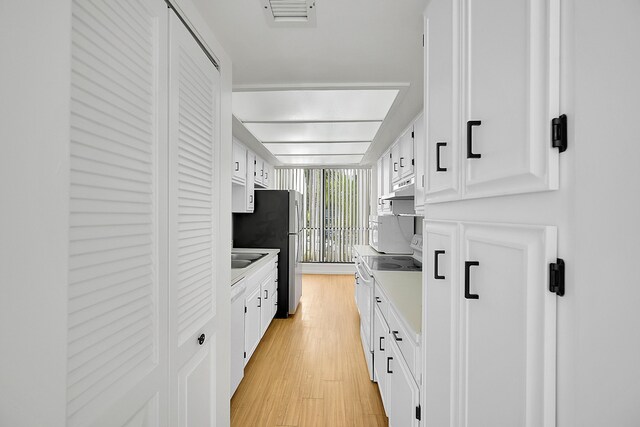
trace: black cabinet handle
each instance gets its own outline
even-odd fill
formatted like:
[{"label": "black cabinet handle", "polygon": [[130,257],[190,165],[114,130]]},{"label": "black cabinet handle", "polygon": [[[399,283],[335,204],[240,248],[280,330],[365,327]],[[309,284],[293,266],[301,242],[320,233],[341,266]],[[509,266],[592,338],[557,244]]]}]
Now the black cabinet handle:
[{"label": "black cabinet handle", "polygon": [[253,195],[248,196],[250,197],[250,203],[253,203]]},{"label": "black cabinet handle", "polygon": [[258,297],[258,308],[262,307],[261,306],[262,297],[261,299],[261,297]]},{"label": "black cabinet handle", "polygon": [[467,159],[475,158],[481,158],[481,154],[473,153],[473,141],[472,139],[473,127],[481,125],[481,121],[467,121]]},{"label": "black cabinet handle", "polygon": [[404,157],[400,157],[399,161],[399,165],[402,169],[404,167],[403,162]]},{"label": "black cabinet handle", "polygon": [[268,172],[265,172],[265,179],[268,179]]},{"label": "black cabinet handle", "polygon": [[197,340],[198,340],[199,345],[203,345],[203,344],[205,341],[206,337],[204,333],[200,335]]},{"label": "black cabinet handle", "polygon": [[268,299],[268,290],[265,290],[265,299]]},{"label": "black cabinet handle", "polygon": [[239,171],[239,162],[235,162],[235,171]]},{"label": "black cabinet handle", "polygon": [[478,261],[466,261],[465,264],[465,284],[464,282],[465,290],[465,298],[468,299],[479,299],[479,295],[470,293],[470,268],[473,266],[478,266],[480,265]]},{"label": "black cabinet handle", "polygon": [[396,162],[392,163],[394,164],[394,172],[398,172],[398,167],[397,169],[398,163]]},{"label": "black cabinet handle", "polygon": [[444,254],[445,254],[445,250],[438,250],[434,251],[434,279],[441,280],[446,279],[445,275],[440,275],[439,272],[439,255]]},{"label": "black cabinet handle", "polygon": [[398,337],[398,335],[397,335],[399,331],[392,331],[392,334],[396,342],[397,341],[402,341],[403,339]]},{"label": "black cabinet handle", "polygon": [[384,336],[380,336],[382,337],[379,337],[379,350],[381,351],[385,351],[384,347],[383,349],[382,347],[382,343],[385,337]]},{"label": "black cabinet handle", "polygon": [[390,361],[394,359],[391,357],[387,357],[387,373],[391,374],[394,372],[390,370]]},{"label": "black cabinet handle", "polygon": [[446,172],[447,168],[440,165],[441,160],[440,156],[442,147],[446,147],[447,143],[445,142],[437,142],[436,145],[436,172]]},{"label": "black cabinet handle", "polygon": [[382,302],[380,298],[379,297],[375,297],[376,301],[376,303],[381,303]]}]

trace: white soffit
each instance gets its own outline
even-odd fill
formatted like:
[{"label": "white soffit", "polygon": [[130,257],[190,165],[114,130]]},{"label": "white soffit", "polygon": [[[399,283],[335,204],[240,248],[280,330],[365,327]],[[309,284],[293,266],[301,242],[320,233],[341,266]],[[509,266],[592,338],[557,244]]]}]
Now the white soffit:
[{"label": "white soffit", "polygon": [[277,159],[283,163],[283,165],[344,165],[357,164],[363,159],[363,155],[351,155],[312,156],[277,156]]},{"label": "white soffit", "polygon": [[264,143],[271,142],[331,142],[342,141],[346,142],[357,141],[372,141],[376,134],[382,122],[376,121],[374,122],[333,122],[311,123],[244,123],[248,130],[260,141]]},{"label": "white soffit", "polygon": [[306,143],[265,143],[264,146],[276,156],[283,155],[329,155],[336,154],[340,155],[351,154],[365,154],[371,142],[350,142],[344,143],[340,142],[326,143]]},{"label": "white soffit", "polygon": [[322,121],[342,121],[383,120],[387,114],[398,94],[399,89],[360,89],[356,90],[347,89],[343,90],[290,90],[233,92],[233,113],[243,123],[256,122],[293,121],[301,122]]}]

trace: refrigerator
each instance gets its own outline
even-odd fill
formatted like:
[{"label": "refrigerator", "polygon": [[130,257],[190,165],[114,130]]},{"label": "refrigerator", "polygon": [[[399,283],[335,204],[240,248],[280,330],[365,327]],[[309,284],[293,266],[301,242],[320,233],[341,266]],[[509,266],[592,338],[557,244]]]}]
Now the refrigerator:
[{"label": "refrigerator", "polygon": [[292,190],[255,190],[254,213],[233,213],[233,243],[236,248],[271,248],[280,249],[278,256],[278,309],[275,317],[284,318],[295,313],[302,295],[302,276],[300,264],[302,256],[301,228],[303,223],[302,200],[302,194]]}]

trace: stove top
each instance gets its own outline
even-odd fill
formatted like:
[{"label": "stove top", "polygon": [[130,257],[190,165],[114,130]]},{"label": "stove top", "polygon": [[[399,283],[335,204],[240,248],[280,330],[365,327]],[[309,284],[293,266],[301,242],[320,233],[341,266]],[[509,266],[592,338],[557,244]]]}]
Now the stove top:
[{"label": "stove top", "polygon": [[409,256],[393,255],[377,255],[375,256],[363,256],[362,258],[367,265],[371,270],[386,271],[422,271],[422,263],[419,261]]}]

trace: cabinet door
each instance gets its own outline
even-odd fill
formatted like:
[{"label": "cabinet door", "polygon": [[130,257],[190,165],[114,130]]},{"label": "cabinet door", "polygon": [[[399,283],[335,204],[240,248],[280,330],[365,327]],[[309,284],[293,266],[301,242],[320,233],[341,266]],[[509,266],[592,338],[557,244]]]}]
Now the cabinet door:
[{"label": "cabinet door", "polygon": [[247,173],[246,169],[247,153],[247,149],[242,145],[234,141],[233,146],[233,180],[240,183],[245,183]]},{"label": "cabinet door", "polygon": [[389,427],[419,427],[419,421],[416,416],[416,411],[419,404],[419,390],[415,381],[402,357],[401,353],[393,340],[389,338],[387,344],[388,384],[387,384],[389,408],[387,412],[389,420]]},{"label": "cabinet door", "polygon": [[213,388],[215,358],[216,294],[215,247],[218,237],[212,224],[217,224],[217,203],[216,160],[219,150],[219,73],[194,39],[175,14],[171,13],[170,25],[169,144],[169,279],[170,378],[176,381],[171,387],[171,426],[213,426]]},{"label": "cabinet door", "polygon": [[550,134],[550,120],[558,114],[559,92],[559,14],[559,2],[552,0],[498,0],[477,6],[469,0],[462,0],[465,25],[462,32],[463,97],[461,126],[465,139],[464,167],[465,197],[470,198],[558,189],[558,150],[551,147]]},{"label": "cabinet door", "polygon": [[455,100],[458,95],[457,83],[458,69],[457,65],[459,36],[458,1],[432,0],[425,10],[425,21],[424,30],[425,44],[424,51],[425,89],[424,100],[425,104],[426,140],[426,183],[425,190],[427,203],[453,200],[459,198],[459,162],[458,145],[459,136],[457,107],[459,103]]},{"label": "cabinet door", "polygon": [[264,279],[261,285],[261,327],[260,336],[262,337],[265,333],[268,328],[273,317],[272,315],[273,307],[273,274],[271,271],[268,276]]},{"label": "cabinet door", "polygon": [[254,185],[255,179],[255,168],[256,164],[255,155],[252,151],[247,150],[247,166],[246,171],[247,175],[246,182],[246,190],[245,194],[246,200],[246,212],[254,212],[254,202],[255,196],[254,194],[255,190]]},{"label": "cabinet door", "polygon": [[426,159],[425,132],[424,113],[414,122],[414,163],[415,183],[414,206],[417,215],[424,213],[425,182],[425,165]]},{"label": "cabinet door", "polygon": [[387,370],[386,359],[387,355],[385,347],[389,332],[386,322],[377,304],[375,308],[374,331],[374,340],[373,344],[374,350],[374,364],[375,378],[378,384],[379,390],[385,410],[389,412],[389,406],[387,402]]},{"label": "cabinet door", "polygon": [[[68,302],[67,308],[68,341],[58,343],[67,346],[66,413],[68,426],[126,425],[128,421],[139,426],[166,426],[168,396],[166,226],[167,99],[166,95],[167,75],[168,11],[165,3],[159,0],[147,1],[126,0],[114,7],[107,1],[77,1],[72,1],[70,77],[71,88],[69,161]],[[11,425],[3,411],[13,403],[4,400],[0,424]],[[51,405],[64,402],[65,396],[51,396]],[[47,361],[45,353],[31,359]],[[37,384],[24,386],[41,392]],[[38,330],[34,329],[33,339],[38,339]],[[3,342],[3,349],[9,350],[9,344]],[[40,411],[35,407],[20,410]]]},{"label": "cabinet door", "polygon": [[264,181],[264,161],[259,156],[255,155],[255,176],[254,174],[255,179],[254,179],[256,184],[260,185],[262,188]]},{"label": "cabinet door", "polygon": [[514,226],[478,224],[461,224],[461,261],[459,294],[461,307],[460,320],[460,397],[460,420],[467,420],[468,427],[493,426],[555,427],[556,295],[548,290],[549,263],[556,261],[556,231],[554,227],[534,226]]},{"label": "cabinet door", "polygon": [[401,145],[399,139],[394,145],[391,150],[391,157],[390,162],[391,172],[391,183],[394,184],[400,179],[401,173],[400,163],[399,165],[401,154]]},{"label": "cabinet door", "polygon": [[414,135],[413,124],[403,135],[400,140],[400,157],[398,162],[400,171],[399,174],[399,178],[402,179],[409,177],[414,174]]},{"label": "cabinet door", "polygon": [[459,426],[456,412],[458,375],[457,369],[458,347],[457,333],[460,299],[458,287],[458,225],[454,223],[425,221],[424,225],[423,278],[423,343],[422,348],[424,353],[423,364],[424,379],[423,384],[423,407],[430,408],[424,412],[425,426]]},{"label": "cabinet door", "polygon": [[261,338],[261,308],[262,304],[261,289],[259,285],[246,297],[245,333],[245,353],[246,351],[245,366],[249,360],[256,348]]}]

